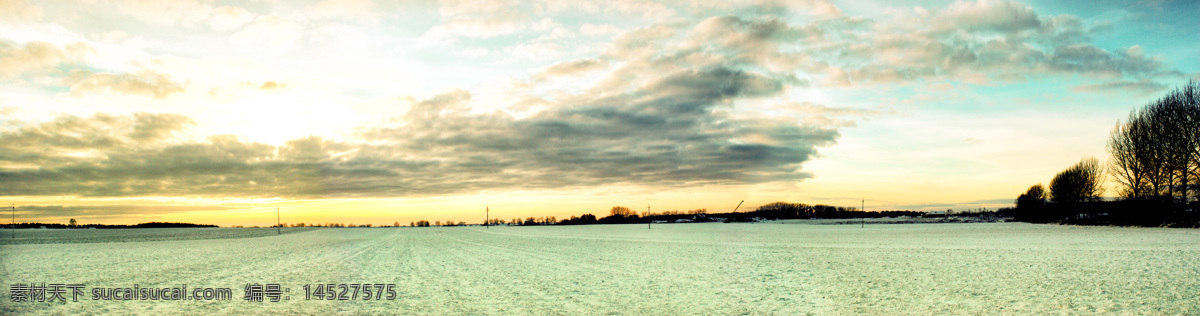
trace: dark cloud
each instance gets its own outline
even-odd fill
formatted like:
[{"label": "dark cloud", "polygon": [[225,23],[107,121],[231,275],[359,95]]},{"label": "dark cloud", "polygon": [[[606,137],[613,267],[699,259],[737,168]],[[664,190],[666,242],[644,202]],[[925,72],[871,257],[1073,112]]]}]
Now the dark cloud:
[{"label": "dark cloud", "polygon": [[174,133],[192,124],[192,120],[182,115],[165,114],[137,113],[131,116],[118,116],[99,114],[86,118],[71,116],[62,116],[52,121],[39,124],[27,125],[18,129],[0,134],[0,160],[11,164],[41,167],[52,167],[74,163],[88,163],[90,158],[101,158],[110,153],[129,148],[135,148],[141,145],[150,145],[154,142],[172,137]]},{"label": "dark cloud", "polygon": [[133,113],[133,132],[128,136],[133,140],[139,142],[157,141],[171,137],[176,131],[194,124],[192,120],[186,116],[170,114],[138,113]]},{"label": "dark cloud", "polygon": [[817,148],[832,145],[839,134],[836,130],[801,125],[785,119],[742,119],[725,111],[735,99],[772,97],[784,92],[784,84],[760,73],[721,67],[677,71],[652,78],[627,93],[587,94],[520,120],[503,112],[471,113],[471,93],[458,89],[415,103],[397,126],[362,129],[362,142],[341,142],[315,137],[295,139],[278,146],[242,141],[232,136],[213,136],[202,142],[159,141],[191,123],[189,119],[175,115],[138,114],[131,117],[100,115],[87,118],[64,116],[52,122],[29,126],[0,136],[5,162],[37,167],[0,169],[0,184],[4,195],[318,197],[375,197],[465,193],[486,190],[539,189],[617,185],[676,186],[704,184],[736,184],[799,180],[812,176],[800,170],[801,164],[818,156]]},{"label": "dark cloud", "polygon": [[[467,100],[459,90],[424,101],[438,106],[423,105],[412,108],[419,113],[437,112],[437,116],[409,113],[410,122],[402,127],[373,130],[366,135],[370,140],[392,142],[393,149],[384,152],[430,152],[437,166],[446,170],[443,177],[468,177],[451,182],[463,186],[502,186],[549,188],[568,186],[594,186],[610,184],[635,184],[676,186],[703,183],[744,183],[802,179],[809,176],[799,171],[800,164],[816,156],[816,147],[831,145],[839,134],[834,130],[797,126],[795,122],[739,119],[714,109],[726,105],[729,99],[775,95],[783,89],[780,83],[761,75],[723,68],[680,71],[651,80],[630,93],[614,96],[601,96],[558,107],[524,119],[516,119],[502,112],[472,115],[462,111],[445,111]],[[410,169],[424,166],[409,164]]]}]

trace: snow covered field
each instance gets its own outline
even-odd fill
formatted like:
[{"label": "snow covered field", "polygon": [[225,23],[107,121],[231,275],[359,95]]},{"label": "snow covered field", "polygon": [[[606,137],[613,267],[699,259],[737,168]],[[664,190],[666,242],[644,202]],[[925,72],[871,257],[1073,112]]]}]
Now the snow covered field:
[{"label": "snow covered field", "polygon": [[[11,238],[0,238],[0,244],[27,244],[126,242],[177,240],[215,239],[224,239],[258,237],[307,231],[315,228],[283,228],[277,232],[276,228],[149,228],[127,229],[19,229],[11,233]],[[10,233],[7,229],[2,232],[4,237],[10,237]]]},{"label": "snow covered field", "polygon": [[[1081,227],[1014,223],[851,225],[784,225],[777,223],[736,224],[708,223],[656,225],[608,225],[529,227],[331,228],[249,238],[0,245],[0,280],[4,280],[5,299],[0,302],[0,314],[187,314],[279,312],[309,314],[350,313],[457,314],[1012,314],[1081,313],[1200,314],[1200,231],[1188,229]],[[10,302],[11,283],[84,283],[89,295],[92,287],[175,286],[233,288],[231,301],[148,301]],[[396,283],[397,298],[389,301],[304,301],[303,285],[322,283]],[[243,287],[248,283],[281,283],[292,299],[279,303],[243,301]]]}]

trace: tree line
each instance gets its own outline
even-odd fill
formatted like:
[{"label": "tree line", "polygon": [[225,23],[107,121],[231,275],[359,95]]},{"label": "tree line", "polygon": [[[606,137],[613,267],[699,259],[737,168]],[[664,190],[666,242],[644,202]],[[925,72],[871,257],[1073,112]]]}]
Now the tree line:
[{"label": "tree line", "polygon": [[100,229],[115,229],[138,228],[180,228],[203,227],[218,227],[217,225],[205,224],[184,223],[172,222],[148,222],[131,225],[117,225],[95,224],[78,224],[75,219],[70,219],[69,224],[55,223],[26,222],[4,225],[5,228],[15,227],[20,229],[33,228],[64,229],[70,229],[74,228],[83,229],[91,228]]},{"label": "tree line", "polygon": [[[1200,170],[1200,84],[1190,80],[1186,85],[1175,89],[1141,108],[1133,110],[1125,121],[1118,121],[1110,132],[1106,147],[1109,159],[1103,167],[1096,158],[1086,158],[1055,175],[1048,187],[1038,184],[1032,186],[1016,199],[1015,220],[1034,222],[1058,222],[1062,223],[1194,227],[1200,225],[1200,214],[1194,211],[1198,209]],[[1106,177],[1116,183],[1115,192],[1121,196],[1119,200],[1105,201],[1100,196],[1105,190],[1102,185]]]},{"label": "tree line", "polygon": [[[487,225],[525,226],[538,225],[577,225],[600,224],[643,224],[649,222],[749,222],[757,220],[798,219],[835,219],[896,217],[903,216],[916,217],[925,215],[925,212],[903,210],[866,212],[855,208],[784,202],[775,202],[763,205],[752,211],[743,212],[711,213],[704,208],[682,211],[677,210],[658,212],[645,212],[639,213],[628,207],[622,206],[612,206],[607,216],[601,217],[588,213],[559,220],[552,216],[540,217],[515,218],[507,220],[493,218],[486,221]],[[431,224],[426,220],[409,223],[411,227],[448,226],[463,226],[461,222],[457,224]],[[997,214],[993,211],[979,210],[971,215]]]}]

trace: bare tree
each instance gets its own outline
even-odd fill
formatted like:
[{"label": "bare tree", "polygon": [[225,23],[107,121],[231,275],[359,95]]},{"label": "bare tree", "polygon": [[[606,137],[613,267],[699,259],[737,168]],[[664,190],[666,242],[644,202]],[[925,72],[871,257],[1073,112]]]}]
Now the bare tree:
[{"label": "bare tree", "polygon": [[1190,82],[1183,87],[1170,92],[1139,110],[1132,112],[1125,123],[1119,122],[1110,134],[1108,148],[1110,156],[1110,171],[1121,187],[1123,195],[1130,198],[1162,198],[1187,202],[1197,195],[1189,193],[1198,189],[1193,183],[1200,179],[1200,86],[1195,82]]},{"label": "bare tree", "polygon": [[1149,167],[1146,159],[1141,159],[1143,155],[1140,151],[1145,151],[1144,144],[1138,143],[1138,136],[1145,128],[1144,124],[1139,124],[1136,113],[1130,113],[1129,122],[1123,124],[1119,122],[1110,133],[1107,149],[1110,155],[1109,166],[1110,174],[1121,187],[1121,194],[1128,198],[1143,198],[1149,193]]}]

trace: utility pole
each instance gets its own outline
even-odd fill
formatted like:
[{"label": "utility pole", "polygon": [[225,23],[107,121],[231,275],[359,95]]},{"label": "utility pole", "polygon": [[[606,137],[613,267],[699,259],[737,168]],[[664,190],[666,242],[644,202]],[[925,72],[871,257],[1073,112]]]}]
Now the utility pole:
[{"label": "utility pole", "polygon": [[11,231],[12,239],[15,239],[15,204],[13,204],[12,207],[12,227]]},{"label": "utility pole", "polygon": [[490,229],[490,222],[489,224],[490,218],[490,206],[486,206],[485,215],[485,221],[484,223],[485,229]]},{"label": "utility pole", "polygon": [[277,205],[277,235],[281,235],[281,224],[280,217],[279,208]]},{"label": "utility pole", "polygon": [[865,228],[865,197],[861,200],[861,205],[860,210],[862,214],[860,218],[860,228]]},{"label": "utility pole", "polygon": [[651,216],[650,209],[650,205],[648,205],[647,208],[647,216],[646,214],[647,220],[648,229],[651,229],[651,221],[650,214]]}]

